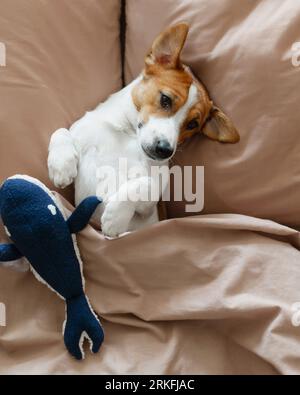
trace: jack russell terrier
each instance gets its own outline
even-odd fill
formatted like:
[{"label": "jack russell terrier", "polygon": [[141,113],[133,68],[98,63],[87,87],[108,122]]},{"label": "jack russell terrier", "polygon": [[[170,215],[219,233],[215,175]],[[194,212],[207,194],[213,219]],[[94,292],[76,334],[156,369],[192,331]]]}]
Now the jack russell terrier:
[{"label": "jack russell terrier", "polygon": [[[116,237],[128,231],[135,230],[158,221],[157,204],[167,185],[161,185],[159,178],[149,175],[151,168],[166,166],[176,151],[178,145],[196,133],[202,133],[212,139],[225,143],[235,143],[239,141],[239,134],[230,120],[219,108],[215,107],[205,88],[181,62],[180,57],[189,29],[188,24],[182,23],[167,29],[156,38],[145,60],[145,68],[141,75],[129,85],[77,121],[70,129],[59,129],[52,136],[49,148],[48,166],[50,178],[57,187],[64,188],[75,181],[75,200],[77,205],[87,197],[93,195],[101,196],[103,203],[96,212],[96,219],[100,220],[103,233],[110,237]],[[109,167],[115,170],[121,176],[124,169],[120,168],[120,159],[127,160],[127,171],[125,177],[116,190],[111,191],[110,185],[117,181],[109,177],[104,177],[103,169]],[[135,190],[140,190],[140,196],[149,196],[150,191],[156,191],[154,199],[129,198]]]}]

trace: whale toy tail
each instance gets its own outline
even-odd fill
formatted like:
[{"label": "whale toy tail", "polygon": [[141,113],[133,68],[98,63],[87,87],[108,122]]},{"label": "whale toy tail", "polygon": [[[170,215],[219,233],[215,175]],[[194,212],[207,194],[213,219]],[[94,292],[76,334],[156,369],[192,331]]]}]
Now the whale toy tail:
[{"label": "whale toy tail", "polygon": [[78,360],[82,360],[85,357],[83,347],[84,340],[88,339],[90,343],[92,352],[96,354],[99,350],[104,339],[104,333],[100,322],[90,306],[89,302],[84,294],[82,295],[68,300],[66,301],[67,307],[67,316],[64,331],[64,339],[66,347],[71,354]]}]

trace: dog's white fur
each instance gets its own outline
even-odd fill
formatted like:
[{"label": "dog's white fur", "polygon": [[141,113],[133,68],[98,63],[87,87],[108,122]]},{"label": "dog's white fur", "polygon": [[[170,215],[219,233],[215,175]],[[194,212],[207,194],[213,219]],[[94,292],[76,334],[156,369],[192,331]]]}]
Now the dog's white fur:
[{"label": "dog's white fur", "polygon": [[[197,89],[195,85],[191,85],[187,101],[174,116],[167,118],[156,118],[152,116],[143,128],[138,127],[140,121],[139,114],[133,102],[132,91],[141,80],[142,75],[124,89],[113,95],[105,102],[101,104],[93,111],[87,113],[69,129],[59,129],[52,136],[49,148],[48,166],[50,178],[57,187],[63,188],[75,181],[75,199],[77,204],[90,195],[97,195],[102,198],[104,202],[96,212],[96,218],[101,219],[102,230],[105,235],[112,237],[118,236],[128,231],[135,230],[158,221],[157,204],[159,200],[145,201],[131,201],[125,197],[130,195],[130,190],[139,189],[140,193],[149,191],[151,188],[159,190],[160,197],[167,185],[160,185],[160,180],[149,177],[151,166],[167,166],[167,161],[155,161],[146,156],[142,147],[153,142],[157,138],[167,138],[175,153],[181,126],[190,110],[197,100]],[[120,157],[128,160],[128,173],[126,181],[121,185],[114,196],[108,193],[107,183],[111,181],[101,179],[101,169],[105,166],[111,166],[116,170],[116,174],[123,169],[118,169]],[[135,174],[130,173],[133,168]]]}]

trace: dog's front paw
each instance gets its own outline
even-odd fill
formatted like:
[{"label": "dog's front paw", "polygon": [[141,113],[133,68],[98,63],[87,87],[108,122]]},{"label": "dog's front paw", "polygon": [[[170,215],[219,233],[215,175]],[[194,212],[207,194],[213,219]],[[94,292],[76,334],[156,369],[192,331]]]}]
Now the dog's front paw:
[{"label": "dog's front paw", "polygon": [[72,155],[66,156],[66,151],[59,153],[60,152],[50,153],[48,161],[49,176],[54,185],[59,188],[65,188],[72,184],[77,175],[77,160]]},{"label": "dog's front paw", "polygon": [[69,137],[66,133],[70,133],[68,131],[60,130],[53,135],[49,150],[48,163],[49,176],[54,185],[59,188],[64,188],[68,186],[73,182],[77,175],[78,155],[76,150],[72,142]]},{"label": "dog's front paw", "polygon": [[129,226],[134,214],[135,210],[132,202],[109,202],[106,207],[102,216],[101,222],[102,230],[105,236],[112,237],[117,237],[129,230]]}]

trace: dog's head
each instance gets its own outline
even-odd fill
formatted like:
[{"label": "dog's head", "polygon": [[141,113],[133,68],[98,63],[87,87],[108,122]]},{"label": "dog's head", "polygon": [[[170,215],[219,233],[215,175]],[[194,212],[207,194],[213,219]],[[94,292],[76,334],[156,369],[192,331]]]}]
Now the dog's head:
[{"label": "dog's head", "polygon": [[150,51],[145,60],[145,67],[141,81],[136,86],[133,91],[133,101],[139,113],[138,134],[141,146],[149,158],[160,161],[170,159],[176,151],[177,145],[196,133],[202,133],[212,139],[225,143],[235,143],[239,141],[239,134],[230,120],[219,108],[215,107],[203,85],[193,75],[189,69],[181,63],[180,56],[187,37],[189,28],[187,24],[183,23],[169,28],[158,36],[154,42]]}]

